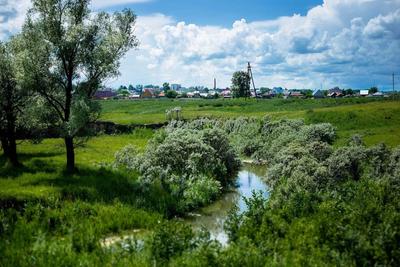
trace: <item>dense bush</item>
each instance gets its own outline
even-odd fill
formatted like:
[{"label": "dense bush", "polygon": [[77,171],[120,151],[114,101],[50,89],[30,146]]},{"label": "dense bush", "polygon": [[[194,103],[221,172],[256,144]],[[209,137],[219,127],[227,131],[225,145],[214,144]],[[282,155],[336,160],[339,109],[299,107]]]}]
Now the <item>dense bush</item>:
[{"label": "dense bush", "polygon": [[[272,187],[271,195],[268,200],[261,200],[259,195],[247,201],[249,210],[242,214],[234,213],[227,222],[227,229],[234,245],[243,239],[253,245],[258,252],[265,256],[264,263],[270,265],[282,265],[301,266],[305,265],[360,266],[399,266],[400,252],[400,202],[399,149],[390,150],[384,144],[369,148],[364,146],[358,137],[353,138],[347,146],[333,150],[325,139],[319,137],[307,146],[296,137],[275,155],[271,154],[272,158],[268,174],[269,182]],[[326,136],[324,133],[317,136]]]},{"label": "dense bush", "polygon": [[230,145],[226,135],[220,130],[212,128],[199,130],[183,128],[170,128],[165,131],[160,131],[150,142],[145,152],[139,155],[135,148],[128,146],[116,154],[116,166],[140,173],[140,180],[144,186],[148,186],[158,184],[176,200],[175,212],[181,212],[191,208],[195,208],[209,203],[222,192],[222,188],[229,186],[233,184],[240,166],[240,162]]},{"label": "dense bush", "polygon": [[[210,255],[216,254],[218,259],[215,265],[246,266],[311,266],[399,266],[400,255],[400,149],[391,149],[382,144],[372,147],[366,147],[359,136],[352,137],[346,146],[335,148],[332,145],[335,139],[335,129],[329,124],[306,125],[302,120],[290,120],[272,121],[266,117],[263,121],[242,118],[223,122],[204,119],[172,126],[176,128],[199,129],[219,128],[225,131],[237,151],[245,155],[243,147],[249,148],[249,136],[257,144],[251,153],[254,158],[268,162],[267,181],[271,188],[270,199],[264,199],[258,194],[247,200],[248,210],[243,213],[233,210],[225,226],[231,241],[227,249],[215,249]],[[203,262],[201,256],[191,250],[190,262]],[[184,266],[190,266],[185,253],[175,261]]]}]

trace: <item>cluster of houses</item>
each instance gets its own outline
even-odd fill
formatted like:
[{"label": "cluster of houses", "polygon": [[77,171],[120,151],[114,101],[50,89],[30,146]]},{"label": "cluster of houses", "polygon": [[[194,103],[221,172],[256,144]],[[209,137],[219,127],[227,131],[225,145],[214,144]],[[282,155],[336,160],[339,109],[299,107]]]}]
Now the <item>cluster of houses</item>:
[{"label": "cluster of houses", "polygon": [[[125,91],[122,95],[118,90],[114,90],[109,88],[100,90],[95,94],[94,98],[99,100],[118,99],[145,99],[160,98],[160,99],[168,97],[168,93],[164,92],[160,87],[153,87],[149,88],[144,88],[140,90]],[[204,87],[200,86],[189,88],[184,88],[178,87],[178,88],[171,86],[171,90],[176,91],[176,98],[203,98],[207,99],[220,98],[232,98],[232,92],[229,88],[223,89],[218,89],[210,90]]]},{"label": "cluster of houses", "polygon": [[[252,97],[263,98],[282,98],[286,99],[291,98],[313,98],[317,99],[322,98],[362,97],[387,97],[389,96],[379,91],[373,92],[370,90],[352,90],[350,89],[344,90],[337,87],[327,90],[318,89],[314,90],[302,89],[288,89],[280,87],[275,87],[271,89],[267,88],[261,88],[251,92]],[[133,90],[126,90],[122,95],[119,91],[111,89],[106,89],[98,91],[95,96],[95,99],[107,100],[108,99],[141,99],[166,98],[170,95],[167,94],[158,87],[148,87],[146,88],[141,88]],[[232,98],[232,92],[230,88],[210,90],[202,86],[187,88],[183,88],[179,85],[173,85],[172,90],[175,92],[174,97],[181,98],[202,98],[206,99],[219,98]]]}]

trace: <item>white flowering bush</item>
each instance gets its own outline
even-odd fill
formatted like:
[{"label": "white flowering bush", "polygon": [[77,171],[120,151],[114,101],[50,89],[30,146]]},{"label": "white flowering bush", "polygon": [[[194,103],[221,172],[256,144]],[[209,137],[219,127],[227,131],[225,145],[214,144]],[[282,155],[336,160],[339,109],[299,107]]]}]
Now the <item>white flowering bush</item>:
[{"label": "white flowering bush", "polygon": [[159,131],[150,142],[144,153],[138,153],[137,150],[130,146],[123,149],[116,154],[115,166],[140,173],[140,181],[143,186],[159,185],[176,200],[176,208],[178,212],[197,207],[208,203],[222,192],[222,189],[234,184],[240,166],[240,162],[230,144],[226,134],[222,131],[214,128],[198,130],[193,127],[174,127],[170,126],[164,131]]}]

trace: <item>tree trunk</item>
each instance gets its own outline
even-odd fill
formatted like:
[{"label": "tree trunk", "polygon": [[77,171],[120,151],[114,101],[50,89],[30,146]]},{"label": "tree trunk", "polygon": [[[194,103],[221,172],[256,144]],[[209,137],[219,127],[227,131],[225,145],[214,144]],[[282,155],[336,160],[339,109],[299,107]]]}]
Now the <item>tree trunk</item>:
[{"label": "tree trunk", "polygon": [[15,128],[16,128],[15,123],[16,120],[14,115],[10,110],[7,115],[7,128],[5,131],[4,135],[1,139],[4,152],[4,154],[6,157],[9,163],[13,167],[20,167],[21,165],[18,160],[17,154],[17,150]]},{"label": "tree trunk", "polygon": [[75,171],[75,158],[74,147],[73,138],[71,137],[65,137],[65,141],[67,158],[67,167],[66,169],[68,173],[74,173]]},{"label": "tree trunk", "polygon": [[16,143],[15,134],[11,134],[8,139],[8,160],[12,167],[20,167],[21,165],[18,159],[17,154],[17,147]]},{"label": "tree trunk", "polygon": [[[68,69],[64,70],[66,71],[67,79],[67,86],[65,90],[65,95],[66,99],[65,104],[64,118],[66,123],[70,121],[71,110],[72,100],[72,89],[73,91],[72,77],[73,69],[71,64]],[[73,173],[76,171],[75,166],[75,158],[73,137],[68,135],[65,139],[67,162],[66,171],[69,173]]]},{"label": "tree trunk", "polygon": [[4,132],[0,132],[0,137],[1,147],[3,151],[4,157],[8,158],[9,153],[8,150],[8,141],[4,134]]}]

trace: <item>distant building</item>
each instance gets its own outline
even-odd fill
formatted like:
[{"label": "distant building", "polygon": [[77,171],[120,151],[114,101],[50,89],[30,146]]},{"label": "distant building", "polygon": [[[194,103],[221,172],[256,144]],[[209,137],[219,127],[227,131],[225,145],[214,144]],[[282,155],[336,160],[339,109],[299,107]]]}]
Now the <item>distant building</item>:
[{"label": "distant building", "polygon": [[232,92],[231,90],[227,88],[228,89],[226,89],[221,92],[221,96],[224,98],[232,98]]},{"label": "distant building", "polygon": [[291,91],[287,89],[286,89],[283,91],[283,95],[285,99],[289,98],[290,97]]},{"label": "distant building", "polygon": [[94,99],[103,100],[111,99],[117,96],[117,93],[113,91],[110,89],[104,89],[106,90],[97,91],[94,96]]},{"label": "distant building", "polygon": [[298,98],[302,98],[303,96],[303,94],[299,91],[291,91],[289,95],[289,97]]},{"label": "distant building", "polygon": [[144,98],[152,98],[153,96],[153,94],[151,90],[149,89],[145,89],[142,94],[141,97]]},{"label": "distant building", "polygon": [[171,84],[171,86],[170,86],[172,90],[176,91],[180,91],[181,87],[182,87],[181,84]]},{"label": "distant building", "polygon": [[381,92],[377,92],[373,94],[373,97],[384,97],[384,94]]},{"label": "distant building", "polygon": [[272,89],[272,93],[276,95],[281,94],[283,94],[285,90],[281,87],[275,87]]},{"label": "distant building", "polygon": [[333,98],[340,97],[344,96],[344,91],[339,88],[340,87],[334,87],[336,88],[329,89],[328,94],[328,96]]},{"label": "distant building", "polygon": [[360,96],[363,96],[364,97],[369,95],[369,90],[360,90]]},{"label": "distant building", "polygon": [[318,89],[317,89],[315,90],[314,90],[312,94],[313,98],[324,98],[325,96],[324,92],[322,90]]},{"label": "distant building", "polygon": [[134,93],[129,95],[129,99],[140,99],[141,95],[140,97],[140,94]]}]

